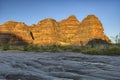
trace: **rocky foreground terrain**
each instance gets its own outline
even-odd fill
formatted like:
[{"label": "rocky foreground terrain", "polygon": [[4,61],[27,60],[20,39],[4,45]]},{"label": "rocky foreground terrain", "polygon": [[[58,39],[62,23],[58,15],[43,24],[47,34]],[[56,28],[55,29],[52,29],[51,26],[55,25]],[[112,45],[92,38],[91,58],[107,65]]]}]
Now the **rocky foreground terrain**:
[{"label": "rocky foreground terrain", "polygon": [[120,80],[120,56],[102,56],[90,55],[86,55],[78,53],[66,52],[61,53],[57,53],[43,52],[44,53],[36,52],[32,52],[14,51],[0,51],[0,80]]},{"label": "rocky foreground terrain", "polygon": [[110,40],[104,33],[104,29],[102,24],[100,20],[94,15],[89,15],[84,19],[81,22],[77,20],[77,19],[73,14],[66,19],[64,19],[58,22],[56,20],[49,18],[40,21],[36,24],[34,24],[30,26],[27,25],[23,22],[9,21],[4,23],[0,25],[0,44],[29,44],[46,45],[76,45],[78,46],[82,44],[83,45],[87,44],[88,41],[95,39],[99,39],[104,40],[108,42],[110,42]]}]

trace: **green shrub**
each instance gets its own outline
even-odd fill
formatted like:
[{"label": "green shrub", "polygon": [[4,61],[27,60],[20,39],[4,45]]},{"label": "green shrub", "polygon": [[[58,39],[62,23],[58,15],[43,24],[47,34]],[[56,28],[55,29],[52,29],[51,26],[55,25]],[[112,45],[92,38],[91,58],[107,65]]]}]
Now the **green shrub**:
[{"label": "green shrub", "polygon": [[3,50],[10,50],[10,46],[6,44],[7,45],[2,45],[1,48]]},{"label": "green shrub", "polygon": [[89,54],[102,55],[120,55],[120,47],[114,46],[109,46],[111,47],[103,48],[90,48],[82,50],[82,53]]},{"label": "green shrub", "polygon": [[74,47],[73,49],[72,47],[72,52],[81,52],[82,50],[82,48],[80,47]]},{"label": "green shrub", "polygon": [[39,51],[39,47],[36,45],[25,45],[23,48],[24,51]]},{"label": "green shrub", "polygon": [[109,51],[108,54],[113,55],[120,55],[120,47],[112,47],[107,50]]}]

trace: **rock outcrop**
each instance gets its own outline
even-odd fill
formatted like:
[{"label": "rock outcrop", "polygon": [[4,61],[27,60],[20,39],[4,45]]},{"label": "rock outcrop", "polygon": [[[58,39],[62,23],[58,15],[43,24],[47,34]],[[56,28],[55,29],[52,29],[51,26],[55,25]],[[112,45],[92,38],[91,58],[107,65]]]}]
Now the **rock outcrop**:
[{"label": "rock outcrop", "polygon": [[105,40],[110,43],[110,39],[105,35],[104,34],[104,29],[100,20],[94,15],[89,15],[84,19],[83,20],[80,25],[80,31],[79,29],[80,32],[79,36],[80,38],[80,42],[81,40],[84,44],[85,43],[89,41],[94,39],[98,39]]},{"label": "rock outcrop", "polygon": [[79,39],[77,38],[75,38],[78,32],[79,32],[80,24],[80,23],[74,15],[71,16],[67,19],[65,19],[59,22],[59,30],[58,28],[59,32],[58,35],[59,33],[58,43],[61,45],[77,45],[74,43],[79,42]]},{"label": "rock outcrop", "polygon": [[[58,22],[56,20],[49,18],[43,20],[39,22],[37,23],[39,24],[34,24],[30,26],[27,26],[25,23],[21,22],[9,21],[1,25],[0,26],[0,42],[1,44],[4,39],[8,41],[3,43],[6,44],[12,44],[16,42],[16,44],[20,42],[22,39],[25,43],[26,42],[29,44],[34,44],[46,46],[47,45],[80,45],[86,45],[90,40],[97,39],[105,40],[110,43],[110,39],[104,34],[104,30],[102,24],[98,18],[94,15],[89,15],[81,22],[80,23],[74,15],[73,15],[65,19]],[[9,35],[5,36],[7,34],[12,34],[16,35],[10,37]],[[17,36],[18,37],[14,37],[16,36]],[[19,36],[19,40],[18,38]],[[9,37],[9,41],[8,39]]]},{"label": "rock outcrop", "polygon": [[30,28],[30,33],[31,31],[34,37],[33,44],[46,45],[56,45],[57,43],[57,36],[58,38],[57,33],[57,29],[58,25],[56,21],[53,19],[47,18],[49,19],[45,19],[39,22],[38,23],[36,26]]}]

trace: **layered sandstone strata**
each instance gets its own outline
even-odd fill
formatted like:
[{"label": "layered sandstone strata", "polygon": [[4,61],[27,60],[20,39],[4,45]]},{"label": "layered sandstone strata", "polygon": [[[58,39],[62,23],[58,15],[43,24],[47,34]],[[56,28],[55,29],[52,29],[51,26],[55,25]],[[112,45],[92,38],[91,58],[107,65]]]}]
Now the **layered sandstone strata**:
[{"label": "layered sandstone strata", "polygon": [[[56,21],[56,20],[49,18],[43,20],[39,22],[37,23],[39,24],[34,24],[30,26],[27,26],[25,23],[21,22],[9,21],[1,25],[0,26],[0,43],[9,44],[17,44],[22,42],[22,41],[27,43],[30,44],[36,44],[45,46],[48,45],[79,45],[84,44],[84,45],[88,43],[88,41],[95,39],[107,40],[105,41],[110,42],[110,40],[104,33],[104,29],[100,20],[94,15],[88,15],[84,20],[83,18],[82,22],[78,21],[76,17],[73,15],[65,19],[64,19],[59,22]],[[5,40],[7,41],[4,41]]]}]

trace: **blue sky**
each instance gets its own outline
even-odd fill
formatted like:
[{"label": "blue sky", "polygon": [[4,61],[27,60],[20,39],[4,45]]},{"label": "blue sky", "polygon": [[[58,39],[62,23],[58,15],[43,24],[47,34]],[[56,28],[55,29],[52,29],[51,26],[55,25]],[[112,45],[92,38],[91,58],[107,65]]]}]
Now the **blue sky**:
[{"label": "blue sky", "polygon": [[41,20],[45,18],[52,18],[58,21],[59,21],[70,16],[71,15],[75,15],[79,21],[82,21],[87,15],[92,14],[96,15],[101,21],[104,27],[104,31],[107,36],[113,36],[117,35],[120,31],[120,0],[0,0],[0,24],[1,24],[7,21],[12,20],[20,22],[24,22],[28,25],[35,24],[39,22]]}]

